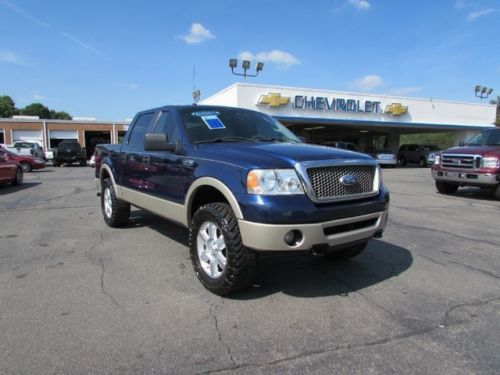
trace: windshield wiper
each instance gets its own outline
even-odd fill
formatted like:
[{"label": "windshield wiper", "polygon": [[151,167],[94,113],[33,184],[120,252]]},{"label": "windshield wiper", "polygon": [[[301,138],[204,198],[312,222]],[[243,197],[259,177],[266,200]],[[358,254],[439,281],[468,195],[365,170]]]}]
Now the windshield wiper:
[{"label": "windshield wiper", "polygon": [[284,142],[284,140],[279,138],[271,137],[253,136],[255,137],[252,137],[253,140],[261,142]]},{"label": "windshield wiper", "polygon": [[255,140],[251,138],[250,138],[234,136],[232,137],[223,137],[206,140],[198,141],[194,143],[196,144],[213,143],[232,142],[250,141],[255,142]]}]

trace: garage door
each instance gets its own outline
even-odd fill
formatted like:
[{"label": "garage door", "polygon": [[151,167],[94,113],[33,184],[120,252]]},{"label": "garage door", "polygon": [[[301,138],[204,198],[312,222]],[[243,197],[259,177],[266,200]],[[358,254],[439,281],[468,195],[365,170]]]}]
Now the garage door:
[{"label": "garage door", "polygon": [[13,141],[21,140],[24,141],[37,141],[41,143],[42,141],[42,132],[38,130],[12,130]]},{"label": "garage door", "polygon": [[75,131],[71,130],[68,131],[64,130],[50,130],[49,133],[49,138],[52,139],[78,139],[78,134],[76,130]]}]

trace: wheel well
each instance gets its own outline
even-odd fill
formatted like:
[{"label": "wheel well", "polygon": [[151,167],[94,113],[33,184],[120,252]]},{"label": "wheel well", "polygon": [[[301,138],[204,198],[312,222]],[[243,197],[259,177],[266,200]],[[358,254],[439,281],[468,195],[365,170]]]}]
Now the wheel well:
[{"label": "wheel well", "polygon": [[109,172],[105,169],[101,169],[100,174],[100,178],[101,184],[102,186],[102,182],[103,183],[105,179],[110,178]]},{"label": "wheel well", "polygon": [[189,223],[194,214],[198,209],[200,207],[206,204],[218,202],[229,203],[223,194],[217,189],[213,187],[209,186],[200,186],[195,192],[190,204],[188,221]]}]

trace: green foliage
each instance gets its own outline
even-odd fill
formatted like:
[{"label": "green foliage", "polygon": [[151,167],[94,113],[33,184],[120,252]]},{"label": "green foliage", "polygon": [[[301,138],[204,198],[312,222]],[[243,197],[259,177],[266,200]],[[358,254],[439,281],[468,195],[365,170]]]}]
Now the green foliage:
[{"label": "green foliage", "polygon": [[442,150],[446,149],[453,146],[454,136],[454,132],[444,132],[442,133],[429,133],[411,134],[401,135],[400,140],[401,145],[410,143],[419,144],[432,144],[438,146]]},{"label": "green foliage", "polygon": [[30,116],[37,116],[41,119],[51,119],[68,120],[72,120],[72,116],[68,113],[64,111],[56,111],[49,108],[40,103],[32,103],[21,109],[17,109],[13,100],[10,96],[0,96],[0,118],[9,118],[13,116],[18,114]]},{"label": "green foliage", "polygon": [[20,110],[21,115],[33,116],[37,116],[41,119],[50,119],[50,112],[49,108],[40,103],[33,103],[29,105]]},{"label": "green foliage", "polygon": [[72,120],[72,116],[68,113],[64,111],[58,111],[50,110],[50,119],[67,120]]},{"label": "green foliage", "polygon": [[11,117],[17,113],[17,110],[14,102],[10,96],[0,96],[0,118],[7,118]]}]

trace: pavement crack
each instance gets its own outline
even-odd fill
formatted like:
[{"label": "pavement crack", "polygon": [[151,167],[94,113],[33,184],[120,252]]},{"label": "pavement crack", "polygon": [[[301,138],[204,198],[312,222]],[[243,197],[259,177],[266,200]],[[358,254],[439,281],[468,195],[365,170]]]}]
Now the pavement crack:
[{"label": "pavement crack", "polygon": [[101,268],[102,271],[100,277],[101,290],[103,294],[104,294],[110,299],[113,304],[120,308],[122,308],[122,307],[110,293],[106,291],[105,286],[104,280],[104,276],[106,271],[103,259],[101,258],[100,257],[99,261]]},{"label": "pavement crack", "polygon": [[422,230],[440,234],[448,235],[459,239],[464,240],[471,241],[475,243],[482,242],[493,246],[496,248],[500,247],[500,243],[498,242],[490,241],[483,238],[480,239],[476,238],[459,235],[459,234],[432,228],[402,223],[394,220],[390,220],[390,225],[393,226],[400,227],[405,229],[414,230]]},{"label": "pavement crack", "polygon": [[494,297],[489,299],[462,303],[454,305],[448,308],[445,313],[441,325],[447,327],[453,326],[465,322],[463,321],[453,321],[452,313],[456,310],[461,308],[468,307],[475,307],[488,304],[494,302],[500,301],[500,297]]},{"label": "pavement crack", "polygon": [[215,328],[218,335],[218,339],[226,348],[227,354],[232,364],[231,369],[236,369],[240,367],[236,364],[236,363],[232,355],[231,349],[228,343],[225,342],[222,337],[221,331],[220,331],[218,319],[216,313],[217,304],[213,302],[210,306],[209,312],[213,319]]},{"label": "pavement crack", "polygon": [[500,279],[500,276],[497,275],[492,272],[479,268],[469,265],[456,261],[454,261],[442,262],[425,255],[419,254],[417,253],[418,256],[428,260],[433,263],[443,266],[446,266],[451,264],[453,265],[457,265],[465,268],[482,274],[496,279]]}]

